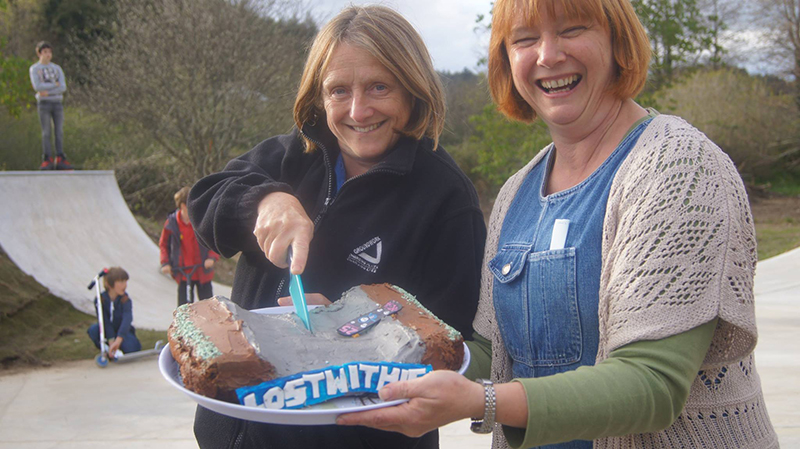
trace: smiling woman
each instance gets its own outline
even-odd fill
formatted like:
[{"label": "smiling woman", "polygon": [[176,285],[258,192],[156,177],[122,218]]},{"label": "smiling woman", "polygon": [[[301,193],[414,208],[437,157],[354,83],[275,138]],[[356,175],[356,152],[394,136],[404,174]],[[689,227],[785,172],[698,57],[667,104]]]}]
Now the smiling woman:
[{"label": "smiling woman", "polygon": [[352,45],[342,44],[334,51],[323,81],[322,94],[328,126],[337,139],[347,178],[363,174],[384,158],[389,149],[394,147],[407,125],[411,112],[411,96],[390,71],[368,52]]},{"label": "smiling woman", "polygon": [[480,434],[494,431],[494,447],[566,449],[722,447],[729,448],[778,448],[778,441],[767,414],[753,357],[756,340],[753,282],[756,257],[753,224],[743,184],[731,160],[706,136],[681,119],[641,108],[633,99],[645,84],[650,46],[629,0],[497,0],[494,5],[489,62],[489,83],[494,100],[507,116],[527,122],[540,117],[554,140],[503,186],[494,204],[486,246],[475,342],[470,342],[471,364],[465,375],[437,371],[414,380],[389,384],[380,392],[383,400],[411,399],[396,407],[339,416],[339,425],[364,425],[416,435],[461,418],[474,418],[472,429]]},{"label": "smiling woman", "polygon": [[[309,52],[294,107],[295,130],[291,134],[269,138],[244,155],[228,163],[224,171],[201,179],[190,192],[189,211],[200,241],[226,257],[241,251],[233,286],[232,301],[248,309],[291,304],[287,294],[289,272],[302,275],[309,304],[326,304],[356,284],[392,283],[415,295],[425,307],[464,335],[472,335],[471,323],[477,308],[480,265],[486,231],[475,188],[438,142],[444,123],[445,106],[442,87],[421,37],[401,15],[384,6],[346,7],[318,32]],[[366,448],[438,448],[438,433],[433,431],[417,439],[365,428],[284,426],[248,423],[198,408],[194,431],[201,447],[229,447],[233,440],[239,447]],[[290,270],[286,269],[287,248],[294,252]]]}]

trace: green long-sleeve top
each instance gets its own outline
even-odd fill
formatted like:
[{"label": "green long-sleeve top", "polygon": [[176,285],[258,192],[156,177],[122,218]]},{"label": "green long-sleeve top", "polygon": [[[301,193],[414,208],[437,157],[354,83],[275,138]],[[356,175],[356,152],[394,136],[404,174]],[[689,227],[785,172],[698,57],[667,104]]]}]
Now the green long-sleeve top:
[{"label": "green long-sleeve top", "polygon": [[[526,448],[578,439],[591,440],[604,437],[656,431],[668,427],[682,411],[691,387],[710,345],[718,319],[715,319],[686,332],[658,340],[634,342],[612,351],[608,358],[593,366],[585,366],[572,371],[540,378],[513,379],[522,384],[526,394],[528,406],[528,419],[526,429],[502,426],[511,448]],[[491,342],[475,333],[475,341],[467,342],[471,355],[471,361],[465,376],[469,378],[488,377],[491,370]]]}]

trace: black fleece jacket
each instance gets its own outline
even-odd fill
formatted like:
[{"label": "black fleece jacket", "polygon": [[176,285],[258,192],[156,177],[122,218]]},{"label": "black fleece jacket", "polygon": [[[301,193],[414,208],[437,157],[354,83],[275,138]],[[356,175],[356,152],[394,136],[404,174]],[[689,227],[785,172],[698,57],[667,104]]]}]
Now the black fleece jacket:
[{"label": "black fleece jacket", "polygon": [[406,289],[439,317],[469,337],[478,301],[480,268],[486,231],[476,192],[472,184],[443,149],[432,150],[432,140],[402,138],[386,158],[366,173],[348,180],[334,197],[335,177],[333,167],[339,151],[334,136],[326,129],[307,128],[303,132],[322,147],[307,154],[297,131],[266,140],[247,153],[229,162],[224,171],[204,177],[192,188],[189,199],[190,217],[199,238],[206,246],[226,257],[241,252],[235,276],[231,300],[248,309],[274,306],[278,297],[288,295],[288,269],[279,269],[266,259],[253,234],[258,204],[269,192],[282,191],[296,196],[315,225],[303,281],[306,293],[321,293],[333,301],[355,285],[389,282]]},{"label": "black fleece jacket", "polygon": [[[199,238],[206,246],[229,258],[240,251],[231,299],[247,309],[274,306],[278,297],[288,295],[288,269],[278,269],[266,259],[253,234],[259,202],[270,192],[281,191],[294,194],[316,226],[303,279],[306,293],[318,292],[335,301],[343,292],[356,285],[389,282],[407,290],[439,317],[470,338],[479,295],[479,280],[486,230],[474,186],[442,148],[432,151],[432,140],[401,138],[388,156],[365,174],[349,179],[335,195],[334,166],[339,150],[334,136],[326,129],[305,128],[303,132],[321,147],[306,154],[298,131],[269,139],[227,165],[224,171],[201,179],[192,189],[189,198],[190,217]],[[434,431],[418,438],[361,427],[315,426],[281,426],[239,420],[198,407],[194,429],[200,448],[365,448],[438,448],[438,432]]]}]

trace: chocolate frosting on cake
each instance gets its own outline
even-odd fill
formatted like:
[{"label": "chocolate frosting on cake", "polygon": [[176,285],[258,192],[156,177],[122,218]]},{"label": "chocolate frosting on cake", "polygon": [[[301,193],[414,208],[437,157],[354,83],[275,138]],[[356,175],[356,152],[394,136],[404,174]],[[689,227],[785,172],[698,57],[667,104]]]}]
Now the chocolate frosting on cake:
[{"label": "chocolate frosting on cake", "polygon": [[[179,366],[185,386],[197,393],[234,402],[236,388],[255,384],[275,378],[355,361],[385,361],[430,364],[435,369],[459,369],[463,359],[463,339],[459,333],[434,316],[409,294],[401,289],[387,284],[354,287],[331,305],[310,310],[310,317],[313,333],[306,329],[295,313],[275,315],[254,313],[241,308],[226,298],[218,297],[179,307],[174,314],[174,320],[169,330],[170,349]],[[375,327],[356,338],[342,336],[336,332],[339,326],[384,304],[391,300],[399,301],[403,307],[397,314],[382,319]]]}]

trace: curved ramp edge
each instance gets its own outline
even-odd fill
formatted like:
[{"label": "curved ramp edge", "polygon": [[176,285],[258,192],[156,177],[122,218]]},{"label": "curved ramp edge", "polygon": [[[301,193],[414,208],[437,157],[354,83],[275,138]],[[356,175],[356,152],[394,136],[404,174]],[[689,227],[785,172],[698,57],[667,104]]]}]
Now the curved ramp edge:
[{"label": "curved ramp edge", "polygon": [[[143,328],[165,330],[172,321],[172,313],[177,303],[177,285],[173,280],[160,273],[159,250],[138,224],[129,209],[119,189],[113,171],[24,172],[0,172],[0,244],[11,259],[21,270],[32,276],[55,295],[68,301],[81,311],[93,314],[94,291],[86,289],[93,276],[104,267],[122,266],[129,274],[128,292],[133,300],[135,326]],[[214,294],[230,296],[230,287],[214,283]]]}]

